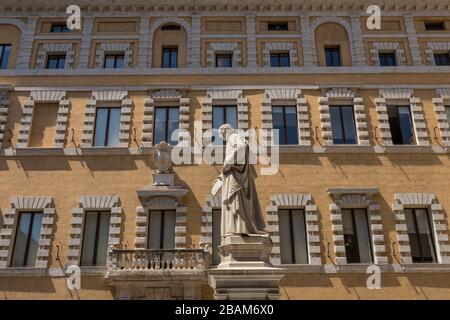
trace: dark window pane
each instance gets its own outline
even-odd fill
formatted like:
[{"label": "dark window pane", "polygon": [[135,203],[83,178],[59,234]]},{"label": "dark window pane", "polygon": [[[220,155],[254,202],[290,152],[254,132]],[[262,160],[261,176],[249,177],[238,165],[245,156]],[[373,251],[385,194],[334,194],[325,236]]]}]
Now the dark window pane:
[{"label": "dark window pane", "polygon": [[396,60],[395,52],[380,52],[379,55],[380,66],[395,66],[397,65]]},{"label": "dark window pane", "polygon": [[47,59],[47,69],[64,69],[65,67],[66,54],[62,55],[49,55]]},{"label": "dark window pane", "polygon": [[97,108],[96,113],[96,122],[95,131],[94,142],[94,146],[104,146],[105,144],[106,133],[108,117],[108,109],[106,108]]},{"label": "dark window pane", "polygon": [[371,244],[367,214],[365,209],[343,209],[341,212],[342,216],[344,239],[347,262],[350,263],[372,263],[372,255]]},{"label": "dark window pane", "polygon": [[111,215],[110,212],[86,212],[84,219],[83,242],[81,260],[81,264],[85,266],[101,266],[106,265],[110,224],[110,219]]},{"label": "dark window pane", "polygon": [[216,67],[232,67],[232,54],[216,54]]},{"label": "dark window pane", "polygon": [[286,22],[269,22],[268,25],[268,31],[288,31],[288,23]]},{"label": "dark window pane", "polygon": [[117,69],[124,68],[124,62],[125,58],[124,54],[106,54],[104,60],[104,68]]},{"label": "dark window pane", "polygon": [[11,49],[11,45],[2,44],[1,46],[0,44],[0,69],[6,69],[8,66],[10,53]]},{"label": "dark window pane", "polygon": [[431,227],[431,220],[427,209],[408,209],[404,209],[406,221],[411,251],[411,255],[413,262],[434,262],[437,260],[435,251],[433,234]]},{"label": "dark window pane", "polygon": [[449,66],[450,64],[450,54],[448,53],[438,53],[434,54],[435,65],[440,66]]},{"label": "dark window pane", "polygon": [[331,122],[332,126],[333,142],[335,144],[357,144],[356,129],[355,124],[353,106],[331,106],[330,109]]},{"label": "dark window pane", "polygon": [[42,220],[42,213],[38,212],[24,212],[19,214],[19,219],[15,239],[11,266],[16,267],[29,267],[34,266],[38,249]]},{"label": "dark window pane", "polygon": [[393,144],[397,145],[412,144],[414,143],[412,121],[410,112],[409,107],[405,106],[388,106],[388,116],[390,128]]},{"label": "dark window pane", "polygon": [[445,23],[442,21],[438,21],[440,22],[425,22],[425,29],[427,30],[434,31],[441,30],[445,30]]},{"label": "dark window pane", "polygon": [[148,245],[147,245],[149,249],[174,249],[175,245],[175,222],[176,214],[174,210],[153,210],[149,212],[148,235],[149,233],[148,241]]},{"label": "dark window pane", "polygon": [[270,66],[273,67],[288,67],[290,66],[289,53],[271,53],[270,56]]},{"label": "dark window pane", "polygon": [[54,33],[61,33],[70,32],[70,30],[67,26],[66,24],[52,24],[51,28],[51,32]]},{"label": "dark window pane", "polygon": [[178,48],[163,48],[162,63],[162,67],[165,68],[177,68],[177,64]]},{"label": "dark window pane", "polygon": [[155,110],[154,135],[154,144],[157,144],[163,141],[165,141],[170,144],[175,145],[178,143],[178,139],[179,119],[179,107],[156,107]]},{"label": "dark window pane", "polygon": [[213,106],[213,130],[213,143],[217,145],[223,144],[224,142],[219,136],[217,131],[221,125],[228,123],[234,128],[237,129],[237,110],[236,106]]},{"label": "dark window pane", "polygon": [[325,51],[326,65],[329,66],[339,66],[341,65],[340,58],[340,48],[338,47],[325,47]]},{"label": "dark window pane", "polygon": [[119,108],[110,108],[109,110],[110,114],[109,116],[108,137],[107,146],[117,146],[119,145],[119,141],[120,123],[121,109]]},{"label": "dark window pane", "polygon": [[280,255],[282,264],[308,264],[307,236],[306,235],[306,227],[304,211],[299,209],[283,209],[278,211],[279,223],[280,244],[281,250]]},{"label": "dark window pane", "polygon": [[[297,116],[297,112],[296,107],[290,106],[273,106],[272,109],[272,113],[273,129],[278,130],[279,140],[279,145],[291,145],[298,144],[298,135]],[[274,138],[276,138],[276,132],[274,132]]]}]

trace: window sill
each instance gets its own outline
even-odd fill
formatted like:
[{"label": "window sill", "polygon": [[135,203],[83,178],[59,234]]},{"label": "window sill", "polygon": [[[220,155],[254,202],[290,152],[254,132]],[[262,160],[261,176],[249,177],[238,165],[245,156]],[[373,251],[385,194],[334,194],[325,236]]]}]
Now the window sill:
[{"label": "window sill", "polygon": [[41,277],[42,276],[46,276],[47,272],[47,268],[22,267],[10,267],[8,268],[0,269],[0,277],[25,277],[29,276],[30,277],[37,276]]}]

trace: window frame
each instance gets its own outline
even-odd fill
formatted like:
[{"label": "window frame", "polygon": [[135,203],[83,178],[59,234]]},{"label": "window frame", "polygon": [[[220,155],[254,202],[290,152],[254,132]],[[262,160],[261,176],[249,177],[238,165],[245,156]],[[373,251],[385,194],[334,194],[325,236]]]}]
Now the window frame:
[{"label": "window frame", "polygon": [[[378,52],[379,64],[382,67],[389,67],[398,66],[397,56],[396,54],[396,50],[392,51],[380,51]],[[387,62],[391,60],[387,59],[386,55],[390,55],[390,58],[394,58],[393,59],[394,64],[388,64]]]},{"label": "window frame", "polygon": [[[63,23],[52,23],[50,29],[50,33],[67,33],[71,31],[67,26],[67,24]],[[60,31],[56,31],[58,30],[58,27]]]},{"label": "window frame", "polygon": [[[297,106],[295,105],[273,105],[272,108],[272,120],[273,118],[273,112],[274,108],[281,108],[283,111],[282,115],[283,119],[284,137],[284,139],[285,143],[279,143],[279,145],[287,146],[290,145],[299,145],[299,139],[298,116],[297,112],[298,114]],[[287,130],[287,125],[286,108],[294,108],[295,110],[295,114],[296,134],[296,143],[286,143],[288,142],[288,138],[289,136]],[[276,129],[274,127],[273,119],[272,122],[272,129]]]},{"label": "window frame", "polygon": [[[1,43],[0,46],[0,69],[7,69],[9,64],[9,59],[11,55],[12,45],[12,44]],[[7,55],[5,53],[8,48],[9,48],[9,51]],[[5,64],[6,64],[5,68],[1,67]],[[6,56],[6,58],[4,57]]]},{"label": "window frame", "polygon": [[[412,146],[417,145],[417,142],[414,130],[414,122],[412,117],[411,106],[409,105],[388,105],[387,108],[388,121],[391,135],[391,139],[394,146],[403,146],[401,145]],[[399,109],[402,107],[408,108],[409,113],[409,117],[411,129],[411,135],[410,142],[408,143],[404,143],[403,140],[403,128],[400,121],[400,114]],[[396,110],[395,114],[396,112],[397,123],[399,127],[400,131],[401,139],[403,143],[394,143],[394,140],[392,132],[392,128],[389,114],[389,108],[395,108]]]},{"label": "window frame", "polygon": [[[271,21],[267,22],[267,31],[270,32],[285,32],[289,31],[289,22],[275,21]],[[278,27],[283,26],[280,28]]]},{"label": "window frame", "polygon": [[[343,143],[336,143],[334,140],[335,138],[333,134],[333,144],[336,145],[358,145],[359,141],[358,140],[358,134],[356,124],[355,112],[354,105],[331,105],[329,106],[330,112],[330,120],[332,128],[332,134],[333,132],[333,123],[331,115],[331,109],[334,108],[339,108],[339,113],[341,128],[342,132],[341,133],[343,137]],[[350,108],[351,108],[352,113],[352,121],[354,132],[355,143],[350,143],[346,142],[347,140],[345,128],[344,123],[343,110],[341,109],[345,107]]]},{"label": "window frame", "polygon": [[[31,242],[33,227],[34,220],[36,214],[41,214],[41,224],[39,232],[39,238],[41,233],[42,227],[42,220],[44,216],[44,212],[41,210],[20,210],[18,213],[17,223],[15,227],[15,231],[13,247],[11,253],[11,257],[9,265],[14,268],[17,267],[24,268],[22,267],[29,268],[33,268],[36,262],[36,261],[31,265],[27,265],[26,262],[28,259],[30,249],[29,247]],[[30,223],[28,228],[26,245],[25,250],[25,254],[22,262],[20,266],[13,265],[14,255],[16,251],[17,241],[17,237],[19,229],[20,223],[21,214],[31,214]],[[36,255],[39,250],[37,247]],[[38,246],[39,248],[39,243]]]},{"label": "window frame", "polygon": [[[114,109],[119,109],[119,113],[121,117],[121,107],[117,106],[115,107],[96,107],[95,114],[95,118],[93,134],[92,145],[94,147],[117,147],[120,145],[114,146],[112,146],[108,145],[109,135],[109,131],[111,115],[111,110]],[[103,145],[99,146],[95,146],[96,135],[97,131],[98,111],[102,109],[106,109],[108,110],[107,115],[105,133],[104,142],[103,140]],[[120,120],[119,122],[119,135],[120,133]]]},{"label": "window frame", "polygon": [[[214,114],[217,110],[221,109],[222,114],[224,122],[222,125],[227,123],[227,110],[233,108],[235,111],[236,117],[235,121],[236,127],[238,124],[238,110],[237,105],[232,105],[226,104],[228,105],[213,105],[212,108],[212,128],[217,130],[220,128],[215,128],[214,125]],[[224,140],[223,142],[224,146],[226,143]],[[216,141],[213,141],[213,145],[214,143]],[[238,128],[233,128],[236,129]]]},{"label": "window frame", "polygon": [[[286,68],[291,66],[290,55],[289,51],[278,52],[274,51],[276,52],[270,52],[270,66],[271,68],[284,67]],[[281,62],[282,60],[281,56],[286,56],[287,58],[288,65],[287,66],[283,66]],[[275,55],[278,65],[274,66],[272,64],[272,59]]]},{"label": "window frame", "polygon": [[[437,66],[450,66],[450,52],[433,52],[433,57],[434,65]],[[442,65],[440,57],[442,57],[445,56],[447,60],[447,63]],[[439,59],[436,58],[439,57]]]},{"label": "window frame", "polygon": [[[172,250],[170,249],[164,249],[164,241],[165,219],[165,213],[168,212],[172,213],[176,216],[176,209],[152,209],[148,211],[147,237],[147,239],[146,248],[152,250]],[[152,221],[151,220],[151,213],[153,212],[160,212],[161,214],[160,226],[159,227],[160,231],[159,244],[159,248],[150,248],[151,234],[150,230]],[[174,230],[174,235],[176,238],[176,234]],[[176,227],[176,223],[175,222],[174,228]],[[175,240],[174,238],[174,242],[175,244]]]},{"label": "window frame", "polygon": [[[107,261],[106,259],[105,265],[97,264],[96,259],[97,261],[97,256],[99,236],[99,232],[101,219],[101,214],[109,214],[110,218],[108,224],[108,231],[111,224],[111,219],[112,215],[111,211],[105,210],[87,210],[84,212],[83,225],[83,232],[81,236],[82,243],[81,246],[79,262],[80,260],[80,266],[92,267],[99,266],[106,266]],[[85,237],[86,225],[87,221],[86,216],[89,213],[95,213],[97,214],[95,234],[94,251],[92,259],[93,264],[83,264],[83,251],[85,248]],[[109,238],[109,231],[108,233],[108,240]],[[106,252],[106,256],[107,254],[109,252]]]},{"label": "window frame", "polygon": [[[47,53],[46,69],[51,70],[56,70],[65,69],[67,57],[67,53],[49,53],[48,55]],[[56,68],[50,68],[49,65],[50,61],[55,58],[57,59],[56,66]],[[63,66],[61,68],[60,65],[62,59],[64,62]],[[64,57],[64,59],[61,58]]]},{"label": "window frame", "polygon": [[[211,264],[215,266],[221,263],[221,257],[219,251],[218,253],[218,248],[221,244],[221,237],[222,239],[221,230],[221,209],[219,208],[213,208],[211,212],[211,222],[212,226],[211,239],[211,245],[212,249],[211,258]],[[214,230],[215,218],[214,220],[215,215],[219,215],[219,219],[218,220],[219,224],[219,228],[218,228],[220,235],[219,240],[219,244],[216,248],[214,244],[215,235]],[[217,257],[218,261],[213,260]]]},{"label": "window frame", "polygon": [[[326,66],[331,67],[338,67],[342,66],[341,47],[340,45],[332,45],[328,46],[324,46],[325,60],[325,62]],[[338,64],[335,63],[334,58],[334,54],[330,53],[331,63],[332,64],[328,64],[327,53],[327,52],[331,51],[335,51],[333,50],[337,51],[337,53],[338,61],[337,59]]]},{"label": "window frame", "polygon": [[[125,67],[125,54],[123,53],[105,53],[104,56],[103,69],[124,69]],[[113,67],[108,67],[106,66],[108,58],[110,58],[113,57],[114,59],[114,63]],[[122,57],[123,62],[123,66],[121,67],[117,67],[118,61],[118,57]]]},{"label": "window frame", "polygon": [[[444,31],[446,30],[445,21],[424,21],[424,29],[427,31]],[[434,27],[436,26],[440,26],[438,28]]]},{"label": "window frame", "polygon": [[[156,129],[156,125],[153,126],[152,138],[153,142],[152,140],[153,145],[159,144],[160,142],[165,141],[170,144],[171,140],[169,136],[169,110],[172,109],[177,109],[178,111],[178,117],[177,122],[178,120],[178,126],[176,130],[180,128],[180,121],[179,116],[180,118],[180,107],[178,106],[155,106],[154,109],[154,121],[155,123],[156,119],[157,110],[164,109],[165,109],[165,115],[164,120],[165,118],[164,133],[164,139],[156,144],[156,133],[155,135]],[[178,138],[177,145],[179,141],[179,136]]]},{"label": "window frame", "polygon": [[[364,214],[366,223],[368,237],[369,247],[370,260],[370,264],[374,264],[374,256],[373,243],[372,234],[370,230],[369,215],[367,211],[367,208],[343,208],[340,210],[346,210],[350,211],[350,214],[352,222],[352,227],[355,234],[356,240],[358,236],[358,227],[357,229],[355,214],[356,216],[356,210],[364,210]],[[357,239],[356,244],[357,244],[358,262],[349,262],[347,246],[345,249],[347,262],[349,264],[361,264],[360,245],[359,241]],[[345,236],[345,232],[343,230],[344,240],[344,245],[346,246]],[[343,217],[342,220],[343,222]]]},{"label": "window frame", "polygon": [[[429,208],[419,207],[415,207],[413,208],[409,207],[404,209],[404,211],[408,210],[412,211],[413,220],[412,222],[414,226],[414,234],[416,235],[416,239],[418,243],[419,251],[421,256],[419,261],[414,261],[414,256],[413,258],[411,249],[411,258],[414,263],[438,263],[438,252],[436,246],[436,237],[433,228],[433,223]],[[431,250],[436,258],[435,260],[429,261],[423,260],[424,258],[422,250],[422,243],[420,238],[418,235],[420,234],[419,231],[417,215],[416,210],[425,210],[426,212],[429,227],[429,231],[432,237],[432,241]],[[410,237],[410,233],[407,229],[408,238]],[[406,215],[406,211],[405,214],[405,221],[407,224]],[[411,243],[411,239],[409,239],[409,243]]]},{"label": "window frame", "polygon": [[[233,53],[215,53],[215,67],[218,68],[232,68],[233,66]],[[228,60],[229,58],[229,66],[218,66],[220,58],[221,59],[225,57],[227,57]]]},{"label": "window frame", "polygon": [[[280,261],[281,265],[299,265],[299,263],[296,263],[296,253],[295,255],[296,243],[294,237],[293,213],[293,211],[299,211],[303,217],[303,222],[305,227],[304,230],[306,257],[306,264],[310,264],[308,237],[307,225],[306,216],[306,210],[303,208],[287,208],[279,207],[278,210],[278,215],[280,215],[280,211],[288,211],[289,219],[289,237],[291,252],[291,259],[290,263],[282,263],[280,255]],[[280,251],[282,244],[280,240]],[[297,244],[300,245],[302,244]]]},{"label": "window frame", "polygon": [[[178,68],[178,46],[163,46],[162,49],[161,64],[161,68]],[[165,60],[164,59],[166,50],[170,51],[169,52],[169,56],[168,67],[165,67],[164,65]],[[175,63],[176,64],[172,65],[172,53],[175,52],[176,54]]]}]

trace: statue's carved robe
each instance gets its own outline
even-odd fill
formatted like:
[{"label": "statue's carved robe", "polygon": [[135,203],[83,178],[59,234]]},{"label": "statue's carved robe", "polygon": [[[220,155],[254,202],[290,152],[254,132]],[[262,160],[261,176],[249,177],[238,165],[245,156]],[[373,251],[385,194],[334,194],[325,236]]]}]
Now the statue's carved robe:
[{"label": "statue's carved robe", "polygon": [[257,198],[254,182],[255,174],[252,167],[249,163],[249,145],[236,133],[232,133],[227,141],[226,150],[226,156],[224,162],[222,175],[218,178],[222,179],[222,208],[221,233],[223,237],[228,235],[237,234],[267,234],[266,227]]}]

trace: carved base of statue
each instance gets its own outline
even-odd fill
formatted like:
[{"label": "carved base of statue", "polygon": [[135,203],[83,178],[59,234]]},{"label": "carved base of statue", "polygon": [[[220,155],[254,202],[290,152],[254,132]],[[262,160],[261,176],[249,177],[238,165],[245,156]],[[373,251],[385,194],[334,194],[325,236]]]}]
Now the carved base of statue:
[{"label": "carved base of statue", "polygon": [[253,268],[270,267],[271,265],[269,258],[273,245],[273,244],[268,235],[236,235],[228,236],[222,239],[222,245],[218,248],[221,256],[221,262],[218,266],[218,268],[244,268],[249,267]]}]

